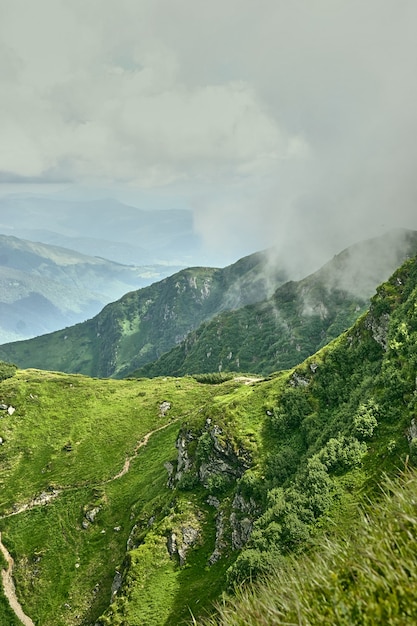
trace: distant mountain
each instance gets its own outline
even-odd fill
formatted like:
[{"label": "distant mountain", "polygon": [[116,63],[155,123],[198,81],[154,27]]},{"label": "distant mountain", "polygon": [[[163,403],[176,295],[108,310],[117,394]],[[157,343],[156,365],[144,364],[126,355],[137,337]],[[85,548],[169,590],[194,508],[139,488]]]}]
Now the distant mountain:
[{"label": "distant mountain", "polygon": [[152,266],[144,267],[130,267],[100,258],[88,256],[67,249],[28,241],[9,236],[0,235],[0,342],[4,342],[28,338],[56,330],[90,318],[103,308],[107,303],[116,299],[127,292],[137,288],[165,275],[166,268]]},{"label": "distant mountain", "polygon": [[242,259],[236,263],[223,269],[211,268],[188,268],[145,288],[127,294],[118,301],[108,305],[92,319],[60,331],[25,341],[3,345],[0,350],[1,358],[15,362],[21,366],[81,373],[99,377],[122,376],[134,369],[154,360],[177,344],[204,321],[210,319],[221,311],[237,308],[266,298],[289,277],[280,267],[270,265],[270,253],[260,252]]},{"label": "distant mountain", "polygon": [[200,237],[194,232],[193,215],[191,211],[183,209],[146,210],[124,204],[111,198],[107,199],[86,201],[64,200],[55,197],[20,194],[0,198],[0,232],[22,238],[70,248],[89,255],[95,255],[125,264],[162,264],[184,266],[192,264],[201,246]]},{"label": "distant mountain", "polygon": [[298,282],[289,282],[278,288],[272,297],[265,301],[243,307],[238,310],[223,312],[191,333],[177,346],[153,363],[146,365],[134,373],[138,376],[183,375],[219,371],[252,372],[267,374],[273,371],[292,367],[316,351],[349,327],[366,309],[377,285],[386,280],[390,275],[404,260],[417,253],[417,232],[398,230],[381,237],[353,245],[336,256],[318,271]]}]

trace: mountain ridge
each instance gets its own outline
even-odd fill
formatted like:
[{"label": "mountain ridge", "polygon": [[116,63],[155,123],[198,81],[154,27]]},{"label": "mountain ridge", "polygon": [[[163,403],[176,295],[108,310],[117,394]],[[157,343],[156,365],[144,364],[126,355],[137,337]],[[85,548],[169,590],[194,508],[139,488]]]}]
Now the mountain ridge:
[{"label": "mountain ridge", "polygon": [[376,287],[391,274],[397,266],[409,256],[417,252],[417,232],[400,230],[389,232],[384,236],[358,243],[346,249],[334,257],[320,269],[299,281],[291,281],[277,288],[274,294],[267,300],[244,307],[237,311],[220,314],[191,333],[178,345],[154,362],[140,368],[133,374],[141,376],[182,375],[216,371],[238,371],[268,374],[273,371],[292,367],[337,336],[354,322],[365,310]]},{"label": "mountain ridge", "polygon": [[[417,250],[417,232],[398,229],[378,238],[361,242],[337,255],[318,271],[300,281],[285,282],[289,275],[273,257],[273,252],[266,251],[250,255],[225,268],[187,268],[150,286],[127,294],[117,301],[108,305],[95,317],[81,324],[21,343],[6,344],[0,347],[0,358],[16,362],[20,367],[33,367],[86,374],[91,376],[120,377],[133,374],[139,376],[178,375],[224,371],[267,373],[295,365],[351,325],[365,309],[374,290],[404,259]],[[358,292],[352,295],[347,288]]]}]

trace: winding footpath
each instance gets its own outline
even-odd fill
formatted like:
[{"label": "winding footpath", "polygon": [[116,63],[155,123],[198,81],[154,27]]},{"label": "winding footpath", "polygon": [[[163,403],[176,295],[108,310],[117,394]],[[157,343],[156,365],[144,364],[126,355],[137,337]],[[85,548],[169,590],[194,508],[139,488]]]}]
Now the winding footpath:
[{"label": "winding footpath", "polygon": [[12,576],[14,562],[12,557],[2,542],[0,532],[0,549],[8,565],[7,570],[2,569],[2,580],[4,593],[8,600],[10,605],[16,616],[20,620],[24,626],[35,626],[34,622],[24,612],[16,596],[15,587]]},{"label": "winding footpath", "polygon": [[[0,531],[0,549],[8,565],[7,570],[3,569],[1,572],[4,593],[10,605],[16,616],[24,626],[35,626],[34,622],[24,612],[16,596],[15,587],[12,577],[14,562],[12,557],[2,542]],[[107,484],[122,477],[129,471],[131,462],[137,455],[140,448],[146,446],[151,436],[157,432],[166,428],[178,420],[178,419],[169,422],[147,433],[137,444],[134,449],[132,456],[126,458],[122,469],[116,475],[100,484]],[[59,495],[65,489],[58,489],[49,494],[44,494],[18,507],[11,513],[1,516],[1,519],[15,515],[31,509],[35,507],[44,505]]]}]

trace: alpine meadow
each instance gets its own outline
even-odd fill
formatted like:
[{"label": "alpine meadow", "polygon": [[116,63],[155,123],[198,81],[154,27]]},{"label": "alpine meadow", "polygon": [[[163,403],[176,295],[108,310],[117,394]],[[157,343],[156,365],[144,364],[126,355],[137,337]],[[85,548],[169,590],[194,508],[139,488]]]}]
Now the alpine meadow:
[{"label": "alpine meadow", "polygon": [[[0,606],[0,624],[34,623],[44,626],[161,626],[192,625],[245,626],[284,624],[412,624],[417,611],[416,566],[417,360],[417,265],[415,232],[400,233],[381,240],[384,252],[394,237],[402,236],[395,267],[382,267],[373,241],[343,252],[316,273],[300,281],[290,281],[279,267],[268,283],[259,278],[266,275],[266,253],[255,254],[223,270],[192,268],[125,296],[94,319],[59,332],[1,347],[0,392],[1,535],[3,584]],[[388,274],[382,277],[363,270],[366,264]]]}]

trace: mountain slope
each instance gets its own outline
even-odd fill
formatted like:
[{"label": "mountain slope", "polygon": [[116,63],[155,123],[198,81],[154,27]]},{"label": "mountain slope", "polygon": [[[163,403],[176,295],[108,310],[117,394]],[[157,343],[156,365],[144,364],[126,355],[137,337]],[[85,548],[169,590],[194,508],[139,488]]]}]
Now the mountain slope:
[{"label": "mountain slope", "polygon": [[227,586],[255,579],[298,558],[324,535],[344,533],[356,523],[358,498],[378,498],[377,484],[383,472],[394,475],[405,462],[416,459],[417,261],[414,257],[397,270],[388,282],[379,287],[368,311],[349,330],[298,367],[264,379],[232,379],[219,385],[202,384],[193,379],[104,380],[32,370],[14,372],[9,365],[0,368],[1,431],[0,457],[2,489],[0,524],[2,539],[14,559],[17,594],[26,614],[44,626],[67,626],[71,624],[174,626],[202,617]]},{"label": "mountain slope", "polygon": [[0,342],[23,339],[55,330],[82,321],[94,315],[106,304],[130,290],[135,289],[150,282],[150,277],[159,277],[162,268],[148,267],[129,267],[101,258],[84,255],[68,249],[28,241],[0,234]]},{"label": "mountain slope", "polygon": [[253,372],[267,374],[272,371],[292,367],[313,353],[350,326],[367,307],[377,285],[388,278],[392,271],[407,258],[417,252],[417,232],[393,231],[384,236],[357,244],[343,251],[315,273],[300,281],[287,283],[278,288],[272,297],[265,301],[220,315],[201,326],[176,347],[156,361],[141,368],[135,375],[142,376],[180,375],[218,371]]},{"label": "mountain slope", "polygon": [[176,344],[204,320],[212,317],[220,311],[265,298],[287,277],[283,270],[269,267],[269,255],[265,252],[251,255],[224,269],[208,268],[189,268],[150,286],[127,294],[118,301],[107,306],[94,318],[70,328],[23,342],[3,345],[0,350],[1,358],[13,361],[22,366],[82,373],[93,376],[120,376],[143,364],[153,360]]}]

